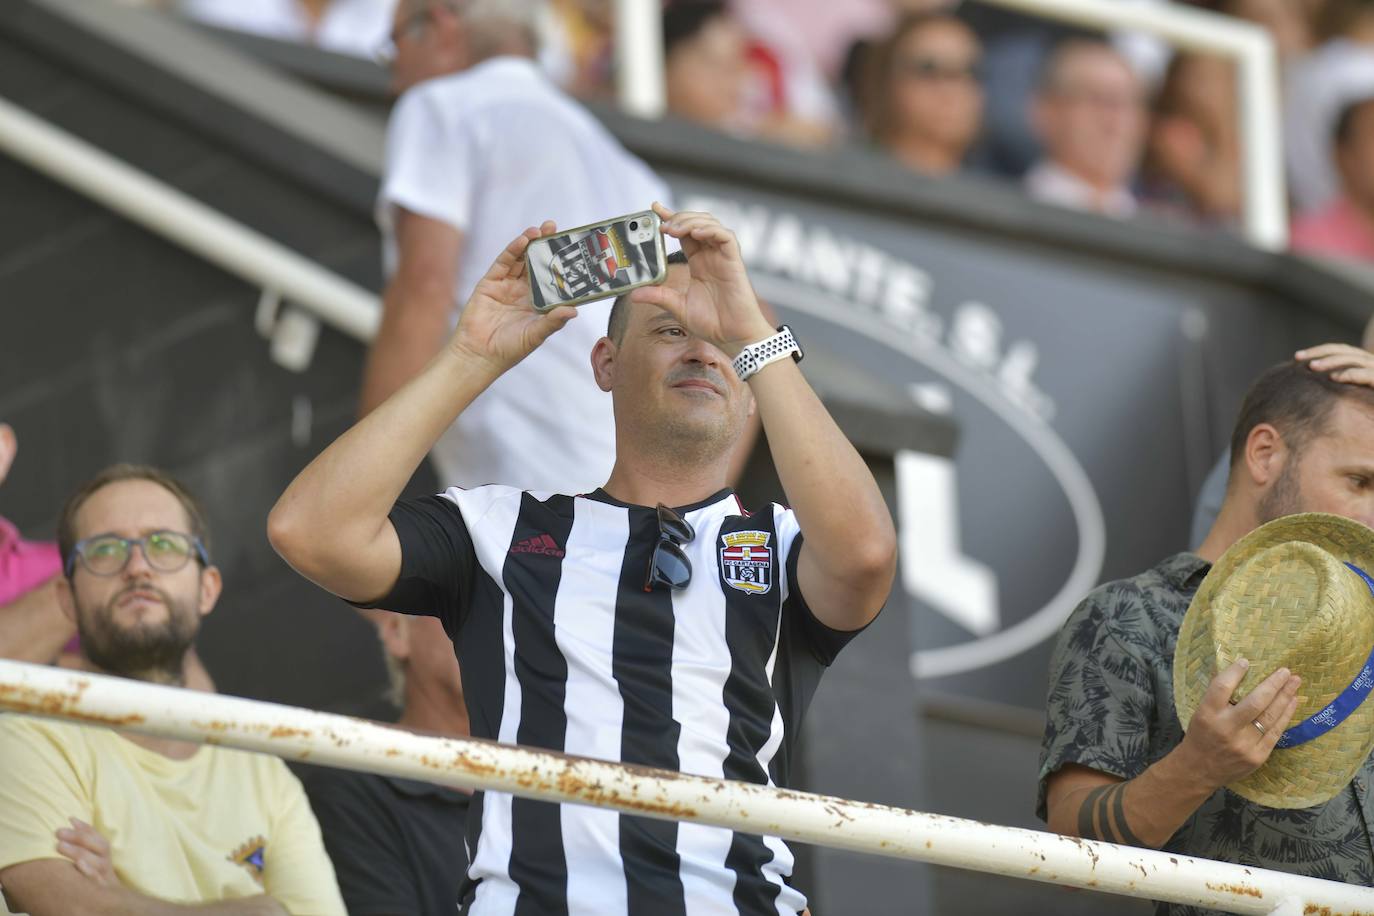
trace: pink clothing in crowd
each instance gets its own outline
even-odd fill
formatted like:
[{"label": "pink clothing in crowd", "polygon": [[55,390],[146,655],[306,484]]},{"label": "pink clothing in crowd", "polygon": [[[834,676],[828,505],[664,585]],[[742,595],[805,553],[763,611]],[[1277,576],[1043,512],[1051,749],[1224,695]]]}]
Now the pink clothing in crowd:
[{"label": "pink clothing in crowd", "polygon": [[1374,225],[1347,200],[1342,198],[1308,216],[1298,218],[1292,225],[1290,244],[1293,250],[1307,253],[1374,261]]},{"label": "pink clothing in crowd", "polygon": [[14,525],[0,516],[0,606],[12,602],[27,592],[45,583],[61,571],[62,563],[56,543],[23,540]]}]

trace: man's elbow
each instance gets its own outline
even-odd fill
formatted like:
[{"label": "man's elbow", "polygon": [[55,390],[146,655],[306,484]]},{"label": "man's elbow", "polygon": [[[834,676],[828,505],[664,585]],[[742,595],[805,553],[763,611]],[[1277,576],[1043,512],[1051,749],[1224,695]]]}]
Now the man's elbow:
[{"label": "man's elbow", "polygon": [[849,564],[851,571],[856,581],[873,582],[875,591],[879,591],[885,596],[890,591],[895,580],[898,558],[897,540],[893,529],[888,525],[885,530],[874,532],[873,536],[860,539],[853,545],[854,553]]},{"label": "man's elbow", "polygon": [[274,550],[289,564],[300,572],[308,574],[307,570],[310,566],[310,547],[317,539],[310,537],[307,525],[300,512],[293,509],[283,497],[270,511],[267,520],[267,537]]}]

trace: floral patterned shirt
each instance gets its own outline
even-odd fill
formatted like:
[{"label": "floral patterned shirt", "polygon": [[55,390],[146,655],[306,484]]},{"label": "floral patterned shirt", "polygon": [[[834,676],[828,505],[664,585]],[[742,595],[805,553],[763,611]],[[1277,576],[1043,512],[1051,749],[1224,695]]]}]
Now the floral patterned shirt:
[{"label": "floral patterned shirt", "polygon": [[[1037,815],[1046,820],[1046,781],[1065,764],[1073,763],[1126,779],[1134,778],[1179,745],[1184,735],[1176,714],[1172,685],[1172,664],[1177,635],[1189,603],[1210,565],[1192,553],[1179,553],[1138,576],[1100,586],[1077,607],[1061,631],[1051,663],[1046,726],[1041,755]],[[1374,887],[1374,854],[1369,826],[1374,820],[1370,789],[1374,767],[1368,759],[1349,786],[1325,804],[1305,809],[1277,809],[1255,804],[1222,788],[1209,798],[1163,847],[1166,851]],[[1211,916],[1214,911],[1173,904],[1158,904],[1161,916]]]}]

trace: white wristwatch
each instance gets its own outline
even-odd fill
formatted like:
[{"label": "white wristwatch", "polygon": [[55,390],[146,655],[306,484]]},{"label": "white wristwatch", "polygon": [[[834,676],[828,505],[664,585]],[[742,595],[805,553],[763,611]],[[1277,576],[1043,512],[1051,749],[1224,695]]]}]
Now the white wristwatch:
[{"label": "white wristwatch", "polygon": [[776,334],[743,348],[731,363],[738,378],[742,381],[746,381],[766,365],[791,355],[795,361],[800,361],[805,354],[787,325],[781,325]]}]

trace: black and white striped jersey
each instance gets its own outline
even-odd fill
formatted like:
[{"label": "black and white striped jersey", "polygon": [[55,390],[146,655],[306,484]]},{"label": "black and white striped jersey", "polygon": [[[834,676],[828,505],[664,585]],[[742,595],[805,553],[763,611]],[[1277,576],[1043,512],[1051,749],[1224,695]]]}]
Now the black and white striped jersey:
[{"label": "black and white striped jersey", "polygon": [[[379,608],[438,616],[456,643],[473,736],[604,759],[764,784],[786,785],[793,742],[823,669],[856,633],[831,630],[815,618],[796,587],[796,564],[802,538],[792,511],[776,505],[749,515],[729,490],[679,510],[697,534],[685,547],[694,572],[687,589],[644,591],[645,577],[660,535],[655,509],[620,503],[601,490],[585,496],[534,494],[498,485],[399,502],[390,515],[404,552],[401,577]],[[536,802],[498,792],[475,796],[469,819],[470,884],[463,912],[476,916],[797,914],[806,898],[788,884],[794,858],[783,841],[718,828],[640,818],[603,809]]]}]

